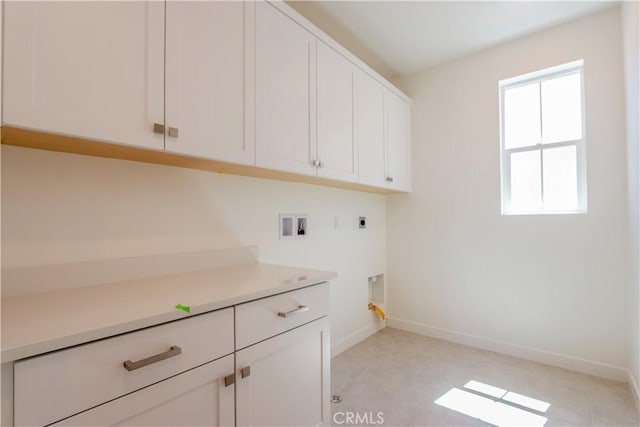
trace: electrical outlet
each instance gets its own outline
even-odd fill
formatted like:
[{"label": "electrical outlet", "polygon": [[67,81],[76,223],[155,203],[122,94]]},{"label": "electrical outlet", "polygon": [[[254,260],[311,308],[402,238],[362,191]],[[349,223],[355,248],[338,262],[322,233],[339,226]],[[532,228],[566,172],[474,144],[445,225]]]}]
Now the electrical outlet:
[{"label": "electrical outlet", "polygon": [[366,229],[366,217],[361,216],[360,218],[359,216],[359,228],[362,229]]}]

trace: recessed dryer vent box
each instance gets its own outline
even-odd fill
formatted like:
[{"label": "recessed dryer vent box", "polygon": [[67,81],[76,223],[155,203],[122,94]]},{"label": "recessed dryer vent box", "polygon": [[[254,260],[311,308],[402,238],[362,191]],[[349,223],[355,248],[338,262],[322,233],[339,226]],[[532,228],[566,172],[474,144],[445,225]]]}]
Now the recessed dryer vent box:
[{"label": "recessed dryer vent box", "polygon": [[308,233],[307,214],[279,214],[279,233],[280,239],[288,239],[305,238]]},{"label": "recessed dryer vent box", "polygon": [[384,274],[379,274],[368,278],[369,302],[374,302],[380,304],[385,304],[385,287]]}]

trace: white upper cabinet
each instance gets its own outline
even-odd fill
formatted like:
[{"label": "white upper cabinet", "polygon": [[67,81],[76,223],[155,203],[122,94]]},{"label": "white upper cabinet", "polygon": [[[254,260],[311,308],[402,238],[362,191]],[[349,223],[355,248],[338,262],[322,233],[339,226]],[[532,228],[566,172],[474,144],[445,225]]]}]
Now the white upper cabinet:
[{"label": "white upper cabinet", "polygon": [[317,44],[317,144],[318,176],[328,178],[354,182],[357,180],[357,170],[356,147],[354,135],[354,76],[355,66],[340,54],[320,40]]},{"label": "white upper cabinet", "polygon": [[410,132],[410,106],[408,102],[397,95],[364,72],[358,72],[356,76],[356,106],[355,111],[358,147],[358,163],[359,170],[358,183],[380,187],[386,187],[392,190],[405,191],[410,191],[411,185]]},{"label": "white upper cabinet", "polygon": [[358,147],[359,183],[380,187],[387,187],[385,168],[385,112],[384,108],[385,88],[366,73],[359,71],[356,75],[356,106],[355,111]]},{"label": "white upper cabinet", "polygon": [[256,26],[255,103],[256,166],[307,175],[316,175],[315,157],[316,153],[315,122],[315,102],[316,38],[284,13],[265,2],[256,2]]},{"label": "white upper cabinet", "polygon": [[386,123],[387,157],[387,167],[386,172],[388,184],[388,188],[401,191],[411,191],[411,147],[410,130],[411,116],[410,105],[404,100],[387,89],[385,99]]},{"label": "white upper cabinet", "polygon": [[[83,140],[118,144],[273,170],[272,177],[309,182],[308,175],[337,182],[314,180],[334,187],[349,182],[396,191],[410,191],[410,101],[364,64],[281,1],[146,1],[9,1],[4,6],[4,34],[2,58],[2,124],[7,126],[4,143],[60,149],[59,143],[74,151],[64,138],[50,138],[45,142],[21,138],[19,128],[78,138],[78,153],[97,148]],[[264,177],[267,172],[258,169],[240,168],[212,162],[179,161],[189,166]],[[159,163],[178,161],[176,156],[149,156]],[[138,159],[145,153],[120,150]],[[99,155],[112,152],[108,148]]]},{"label": "white upper cabinet", "polygon": [[243,164],[254,164],[254,141],[245,141],[245,74],[246,68],[244,44],[245,40],[245,7],[253,7],[253,3],[227,1],[187,2],[169,0],[166,4],[166,121],[165,126],[166,138],[165,147],[167,151]]},{"label": "white upper cabinet", "polygon": [[164,3],[155,1],[127,2],[103,2],[81,1],[59,2],[32,2],[13,1],[5,3],[4,18],[4,45],[3,118],[4,124],[102,141],[159,149],[164,149],[164,135],[153,132],[155,123],[162,124],[164,117],[163,105],[164,87]]}]

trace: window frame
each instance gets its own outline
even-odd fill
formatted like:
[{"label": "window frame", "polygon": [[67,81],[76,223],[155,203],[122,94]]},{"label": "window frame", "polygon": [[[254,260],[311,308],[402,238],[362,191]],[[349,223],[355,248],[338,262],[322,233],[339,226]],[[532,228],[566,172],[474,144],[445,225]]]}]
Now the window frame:
[{"label": "window frame", "polygon": [[[501,215],[530,215],[583,214],[588,212],[587,205],[586,140],[586,120],[584,72],[584,60],[575,61],[499,81],[499,109],[500,131],[500,161],[501,183]],[[505,91],[538,82],[540,86],[540,101],[542,101],[542,82],[557,78],[578,73],[580,76],[581,128],[581,139],[569,140],[550,143],[543,143],[542,136],[542,102],[540,102],[540,140],[534,145],[512,148],[505,148],[505,121],[504,112]],[[552,210],[544,208],[544,150],[569,146],[576,146],[577,209],[568,210]],[[540,152],[540,177],[541,203],[539,210],[523,211],[511,209],[511,154],[523,152]]]}]

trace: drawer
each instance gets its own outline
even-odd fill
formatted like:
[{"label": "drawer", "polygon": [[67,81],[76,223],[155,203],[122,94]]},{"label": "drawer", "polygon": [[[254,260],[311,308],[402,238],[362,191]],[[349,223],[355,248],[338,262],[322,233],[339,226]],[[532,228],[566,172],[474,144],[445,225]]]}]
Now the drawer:
[{"label": "drawer", "polygon": [[329,283],[325,282],[320,284],[258,300],[236,306],[236,349],[240,349],[319,318],[329,314]]},{"label": "drawer", "polygon": [[[149,385],[233,352],[233,308],[221,310],[149,328],[16,362],[14,366],[14,418],[16,426],[46,425],[125,394]],[[142,367],[128,365],[132,370],[125,369],[124,362],[128,360],[135,362],[160,354],[168,357],[157,361],[149,360],[150,364],[141,363]],[[180,355],[175,348],[172,353],[167,353],[173,345],[180,348]]]},{"label": "drawer", "polygon": [[235,410],[234,405],[235,384],[225,385],[224,377],[234,372],[234,355],[229,355],[222,358],[103,404],[55,423],[50,427],[126,426],[130,427],[155,426],[194,427],[217,426],[233,426]]}]

